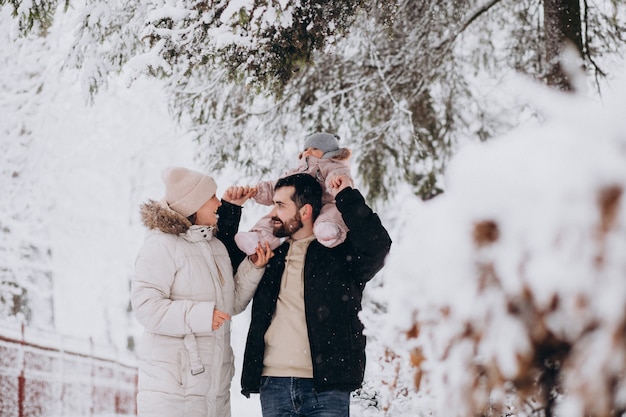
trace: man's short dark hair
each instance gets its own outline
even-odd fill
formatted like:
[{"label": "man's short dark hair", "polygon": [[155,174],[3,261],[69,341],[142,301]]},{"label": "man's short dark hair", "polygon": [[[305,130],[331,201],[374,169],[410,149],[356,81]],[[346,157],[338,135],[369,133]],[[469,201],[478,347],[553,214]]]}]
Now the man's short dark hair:
[{"label": "man's short dark hair", "polygon": [[314,221],[317,218],[322,208],[322,188],[318,181],[311,175],[303,173],[298,173],[279,179],[274,188],[275,191],[283,187],[293,186],[295,190],[291,198],[292,198],[298,210],[305,205],[310,204],[312,208],[312,217]]}]

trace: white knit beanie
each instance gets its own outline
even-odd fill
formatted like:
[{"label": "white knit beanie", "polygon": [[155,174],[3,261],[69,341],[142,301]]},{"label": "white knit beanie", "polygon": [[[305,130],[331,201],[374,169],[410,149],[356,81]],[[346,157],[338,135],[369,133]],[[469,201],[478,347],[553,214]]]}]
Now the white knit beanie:
[{"label": "white knit beanie", "polygon": [[217,190],[217,185],[214,180],[210,177],[201,173],[180,167],[169,167],[162,171],[162,179],[166,186],[165,199],[171,209],[186,217],[195,213],[210,199],[214,196]]}]

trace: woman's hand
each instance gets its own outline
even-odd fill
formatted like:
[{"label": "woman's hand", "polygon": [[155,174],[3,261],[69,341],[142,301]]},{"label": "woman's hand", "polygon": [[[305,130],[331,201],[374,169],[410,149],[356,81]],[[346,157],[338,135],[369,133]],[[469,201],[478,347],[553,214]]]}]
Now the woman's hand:
[{"label": "woman's hand", "polygon": [[231,316],[228,314],[224,312],[217,309],[214,309],[213,315],[212,328],[214,331],[218,329],[223,325],[226,320],[230,320]]},{"label": "woman's hand", "polygon": [[229,203],[241,206],[250,198],[254,197],[258,191],[255,187],[245,186],[230,186],[224,193],[222,197],[223,200]]},{"label": "woman's hand", "polygon": [[270,249],[269,243],[265,242],[265,248],[262,247],[262,243],[258,245],[254,254],[250,255],[250,259],[256,267],[260,268],[265,266],[274,255],[274,252]]}]

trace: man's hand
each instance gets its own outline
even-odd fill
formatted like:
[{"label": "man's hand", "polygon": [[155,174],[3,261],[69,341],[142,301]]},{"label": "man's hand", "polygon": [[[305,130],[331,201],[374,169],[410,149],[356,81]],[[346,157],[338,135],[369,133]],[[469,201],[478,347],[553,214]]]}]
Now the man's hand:
[{"label": "man's hand", "polygon": [[345,175],[337,175],[329,179],[328,183],[330,187],[330,191],[333,196],[336,196],[339,192],[348,187],[351,187],[351,181],[349,177]]},{"label": "man's hand", "polygon": [[254,254],[250,255],[250,259],[256,267],[260,268],[265,266],[274,255],[274,252],[270,248],[269,243],[265,242],[265,247],[263,248],[261,244],[258,245]]},{"label": "man's hand", "polygon": [[224,193],[222,197],[223,200],[232,204],[236,205],[241,206],[249,199],[255,196],[258,190],[254,187],[246,186],[230,186]]}]

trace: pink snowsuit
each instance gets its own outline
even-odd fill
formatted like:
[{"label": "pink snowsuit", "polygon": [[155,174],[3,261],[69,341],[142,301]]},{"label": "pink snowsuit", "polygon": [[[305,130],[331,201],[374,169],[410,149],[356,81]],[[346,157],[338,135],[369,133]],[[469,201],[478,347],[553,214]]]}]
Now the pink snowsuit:
[{"label": "pink snowsuit", "polygon": [[[322,199],[322,208],[320,214],[315,221],[314,226],[322,222],[329,222],[337,226],[340,234],[337,242],[331,246],[339,245],[345,240],[348,229],[336,207],[334,197],[329,191],[328,180],[337,175],[344,175],[349,178],[352,186],[354,186],[349,163],[351,152],[348,148],[341,148],[341,152],[332,158],[321,159],[311,155],[304,157],[300,157],[298,166],[287,171],[284,176],[300,173],[307,173],[316,178],[322,187],[323,192]],[[273,235],[271,222],[269,214],[260,219],[251,229],[259,234],[260,242],[267,241],[273,249],[279,246],[281,240]],[[269,206],[273,204],[274,187],[277,180],[261,181],[256,185],[257,193],[254,199],[257,203]]]}]

